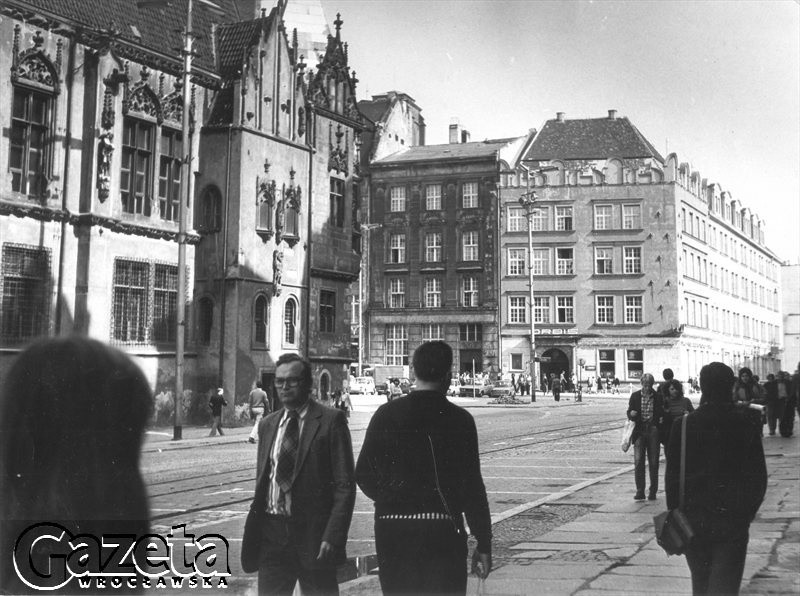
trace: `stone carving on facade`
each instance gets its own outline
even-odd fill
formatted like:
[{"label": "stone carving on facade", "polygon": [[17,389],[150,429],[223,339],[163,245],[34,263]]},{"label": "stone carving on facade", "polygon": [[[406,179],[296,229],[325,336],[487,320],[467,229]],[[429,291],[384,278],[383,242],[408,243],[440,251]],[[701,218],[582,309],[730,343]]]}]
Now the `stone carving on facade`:
[{"label": "stone carving on facade", "polygon": [[11,79],[14,83],[21,79],[52,88],[57,94],[59,90],[63,43],[60,39],[57,43],[57,54],[54,62],[42,49],[45,40],[40,31],[36,31],[32,39],[33,47],[26,50],[20,51],[21,25],[16,25],[14,29],[14,37],[13,41]]},{"label": "stone carving on facade", "polygon": [[277,191],[275,180],[269,178],[270,163],[265,159],[264,168],[265,176],[256,178],[256,186],[257,190],[256,199],[256,207],[257,217],[256,230],[265,242],[274,234],[272,218],[273,210],[275,208]]},{"label": "stone carving on facade", "polygon": [[[140,76],[141,80],[130,89],[126,82],[124,89],[125,91],[122,106],[124,115],[130,112],[137,112],[156,119],[160,125],[163,120],[163,116],[162,107],[157,95],[148,82],[151,73],[147,66],[143,66],[140,71]],[[128,67],[126,63],[126,72]]]},{"label": "stone carving on facade", "polygon": [[102,203],[107,199],[110,193],[111,167],[111,163],[114,149],[113,140],[113,134],[110,130],[104,132],[100,135],[98,143],[97,162],[97,181],[98,197]]},{"label": "stone carving on facade", "polygon": [[276,244],[280,244],[283,239],[283,233],[285,225],[285,207],[284,200],[279,200],[277,204],[276,210],[275,225],[275,240]]},{"label": "stone carving on facade", "polygon": [[[341,124],[338,124],[336,134],[336,145],[334,146],[332,135],[332,125],[329,131],[329,158],[328,169],[336,171],[338,173],[343,173],[347,176],[349,173],[349,153],[348,149],[349,141],[349,132],[343,132]],[[346,136],[344,149],[342,147],[342,136]]]},{"label": "stone carving on facade", "polygon": [[283,262],[284,258],[283,251],[277,248],[273,252],[273,295],[278,297],[281,293],[282,287]]}]

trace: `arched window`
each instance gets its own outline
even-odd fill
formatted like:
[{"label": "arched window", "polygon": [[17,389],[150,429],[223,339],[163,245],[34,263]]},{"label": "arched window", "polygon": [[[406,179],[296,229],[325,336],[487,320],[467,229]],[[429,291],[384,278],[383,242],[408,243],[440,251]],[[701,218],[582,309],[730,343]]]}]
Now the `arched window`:
[{"label": "arched window", "polygon": [[292,345],[296,343],[297,306],[296,302],[293,298],[289,298],[286,303],[284,309],[284,343]]},{"label": "arched window", "polygon": [[208,297],[204,297],[199,300],[198,307],[198,341],[203,345],[209,345],[211,340],[211,335],[213,324],[213,315],[214,305],[212,299]]},{"label": "arched window", "polygon": [[605,181],[608,184],[621,184],[623,181],[623,170],[622,163],[616,159],[612,159],[608,161],[607,166]]},{"label": "arched window", "polygon": [[319,383],[320,391],[319,396],[321,401],[328,401],[330,398],[330,376],[327,371],[323,371],[320,377]]},{"label": "arched window", "polygon": [[268,302],[266,297],[262,293],[255,299],[253,320],[254,324],[254,343],[265,346],[267,342],[268,314]]},{"label": "arched window", "polygon": [[219,232],[221,228],[221,194],[218,188],[213,185],[209,185],[204,189],[200,198],[198,213],[197,229],[202,232],[209,233]]},{"label": "arched window", "polygon": [[12,69],[13,93],[11,126],[9,148],[9,170],[11,174],[12,190],[30,196],[42,196],[45,192],[50,174],[54,97],[58,93],[57,84],[58,78],[54,66],[39,50],[26,51]]}]

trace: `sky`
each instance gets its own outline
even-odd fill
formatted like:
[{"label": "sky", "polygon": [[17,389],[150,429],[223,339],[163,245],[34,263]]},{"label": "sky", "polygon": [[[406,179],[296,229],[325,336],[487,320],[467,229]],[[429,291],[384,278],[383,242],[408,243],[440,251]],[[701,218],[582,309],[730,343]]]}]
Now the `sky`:
[{"label": "sky", "polygon": [[603,118],[611,108],[629,119],[665,158],[671,151],[710,182],[715,182],[766,221],[766,245],[785,261],[800,262],[800,3],[794,0],[659,0],[603,1],[493,0],[321,0],[330,27],[338,11],[343,16],[342,39],[348,43],[350,67],[358,73],[358,100],[394,89],[409,94],[421,108],[426,124],[426,144],[446,143],[450,120],[456,116],[473,141],[522,135],[563,111],[567,118]]}]

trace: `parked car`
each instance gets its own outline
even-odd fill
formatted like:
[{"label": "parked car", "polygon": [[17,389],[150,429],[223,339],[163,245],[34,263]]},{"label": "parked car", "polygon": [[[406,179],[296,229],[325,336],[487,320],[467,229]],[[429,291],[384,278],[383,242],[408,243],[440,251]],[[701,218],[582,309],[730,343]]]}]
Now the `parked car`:
[{"label": "parked car", "polygon": [[349,390],[351,394],[358,394],[375,395],[377,392],[373,377],[357,377],[352,381],[351,381]]},{"label": "parked car", "polygon": [[504,380],[502,379],[497,381],[493,384],[489,393],[490,397],[494,398],[501,397],[511,397],[515,395],[515,390],[510,380]]},{"label": "parked car", "polygon": [[489,395],[492,389],[492,385],[488,383],[484,384],[480,383],[478,384],[461,384],[459,390],[459,395],[462,397],[480,397]]}]

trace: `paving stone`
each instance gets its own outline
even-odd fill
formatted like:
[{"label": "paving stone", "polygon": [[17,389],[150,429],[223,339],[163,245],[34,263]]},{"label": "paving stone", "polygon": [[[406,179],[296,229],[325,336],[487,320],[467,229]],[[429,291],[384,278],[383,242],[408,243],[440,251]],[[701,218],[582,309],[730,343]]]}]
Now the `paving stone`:
[{"label": "paving stone", "polygon": [[600,533],[623,532],[632,532],[643,525],[640,519],[626,522],[620,521],[594,521],[581,519],[577,521],[571,522],[559,527],[559,531],[572,532],[596,532]]},{"label": "paving stone", "polygon": [[622,545],[634,543],[640,544],[648,541],[654,538],[654,535],[647,534],[624,532],[566,532],[559,528],[539,537],[539,540],[544,541],[558,543],[569,543],[576,542],[591,543],[596,545],[609,544]]},{"label": "paving stone", "polygon": [[521,553],[513,555],[511,559],[546,559],[552,556],[558,552],[560,552],[556,550],[544,550],[540,551],[525,551]]},{"label": "paving stone", "polygon": [[625,565],[619,566],[614,569],[614,574],[625,575],[658,577],[673,577],[690,578],[690,571],[686,563],[679,565],[668,564],[662,565],[650,565],[646,566],[642,565]]},{"label": "paving stone", "polygon": [[624,575],[615,572],[605,574],[590,583],[588,587],[592,589],[598,589],[617,590],[617,594],[620,588],[639,595],[652,593],[663,594],[692,594],[690,578],[676,577],[662,577],[656,582],[645,571],[641,576],[635,575]]},{"label": "paving stone", "polygon": [[623,544],[610,546],[606,544],[602,544],[583,542],[568,543],[560,542],[555,543],[554,542],[537,542],[521,543],[511,547],[512,550],[519,550],[542,551],[548,550],[553,551],[566,551],[573,550],[590,551],[594,550],[599,551],[604,551],[610,548],[621,548],[629,545],[628,541]]},{"label": "paving stone", "polygon": [[[584,580],[579,579],[571,580],[537,580],[523,581],[513,577],[496,577],[493,572],[485,582],[484,592],[485,596],[525,596],[566,595],[575,593],[584,584]],[[477,580],[471,579],[468,583],[467,594],[475,594],[477,590]]]}]

